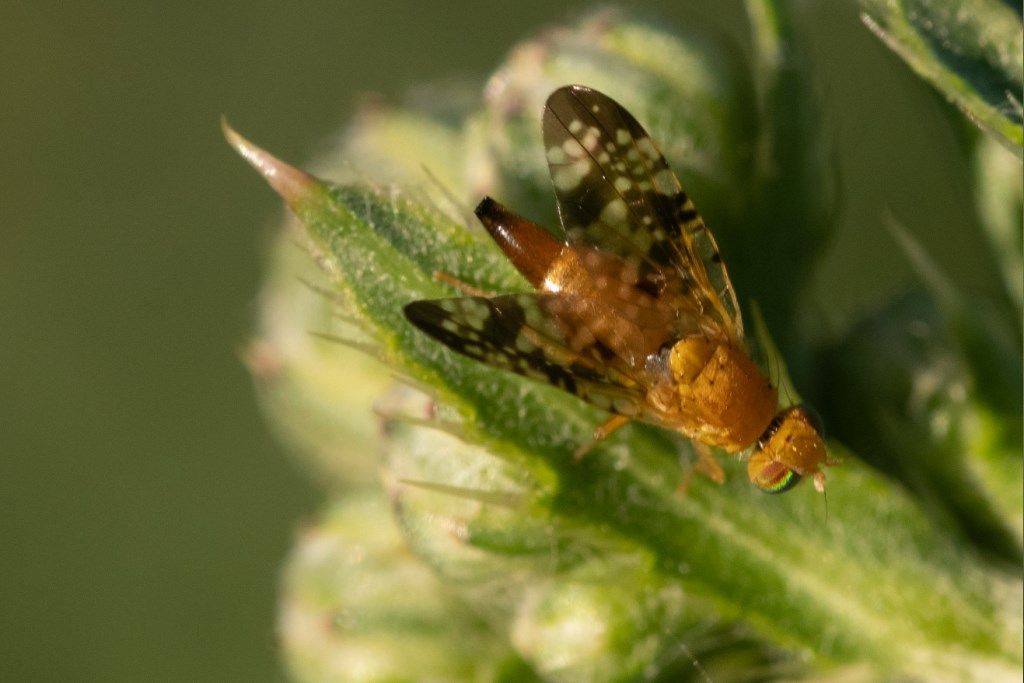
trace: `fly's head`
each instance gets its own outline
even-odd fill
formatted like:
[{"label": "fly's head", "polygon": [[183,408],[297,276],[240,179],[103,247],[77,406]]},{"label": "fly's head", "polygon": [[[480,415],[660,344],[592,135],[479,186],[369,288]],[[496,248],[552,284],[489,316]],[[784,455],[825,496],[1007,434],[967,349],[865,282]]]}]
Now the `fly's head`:
[{"label": "fly's head", "polygon": [[753,483],[767,493],[782,493],[794,487],[803,477],[812,477],[817,490],[823,493],[825,485],[825,475],[821,468],[824,464],[833,464],[828,458],[824,442],[822,421],[814,410],[804,405],[795,405],[778,413],[758,440],[748,463],[748,476]]}]

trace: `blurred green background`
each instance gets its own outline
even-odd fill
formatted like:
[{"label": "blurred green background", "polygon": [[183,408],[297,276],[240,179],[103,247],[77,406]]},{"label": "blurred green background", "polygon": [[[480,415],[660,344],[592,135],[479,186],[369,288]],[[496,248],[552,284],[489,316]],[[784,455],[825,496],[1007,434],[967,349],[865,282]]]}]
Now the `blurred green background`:
[{"label": "blurred green background", "polygon": [[[227,4],[82,3],[6,2],[0,15],[0,427],[3,552],[0,558],[0,676],[8,680],[280,680],[274,636],[276,574],[299,521],[317,509],[321,496],[272,441],[263,425],[238,353],[253,322],[263,253],[281,203],[222,141],[217,118],[226,112],[241,131],[289,161],[309,159],[346,120],[365,91],[393,98],[431,79],[458,77],[481,83],[514,43],[546,25],[573,19],[587,4],[554,5],[548,0],[430,4],[389,1],[284,3],[261,1]],[[817,278],[817,298],[826,324],[841,327],[908,283],[910,271],[881,221],[889,208],[968,291],[996,291],[982,244],[963,237],[977,234],[965,177],[967,162],[956,115],[860,25],[852,3],[816,3],[807,14],[830,139],[839,151],[844,209],[841,230]],[[639,16],[732,36],[739,47],[745,42],[743,10],[738,1],[645,2]]]}]

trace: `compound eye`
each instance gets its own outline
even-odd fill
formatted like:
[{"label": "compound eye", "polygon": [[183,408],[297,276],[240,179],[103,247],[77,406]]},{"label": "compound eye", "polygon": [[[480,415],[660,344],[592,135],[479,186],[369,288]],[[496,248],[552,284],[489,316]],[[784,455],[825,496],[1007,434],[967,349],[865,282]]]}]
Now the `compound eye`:
[{"label": "compound eye", "polygon": [[791,489],[799,483],[803,476],[786,467],[775,479],[769,482],[758,482],[759,487],[765,492],[771,494],[781,494]]},{"label": "compound eye", "polygon": [[802,479],[801,475],[778,461],[766,461],[764,454],[759,453],[754,455],[748,464],[748,468],[751,479],[762,491],[772,494],[779,494],[787,491],[794,487]]}]

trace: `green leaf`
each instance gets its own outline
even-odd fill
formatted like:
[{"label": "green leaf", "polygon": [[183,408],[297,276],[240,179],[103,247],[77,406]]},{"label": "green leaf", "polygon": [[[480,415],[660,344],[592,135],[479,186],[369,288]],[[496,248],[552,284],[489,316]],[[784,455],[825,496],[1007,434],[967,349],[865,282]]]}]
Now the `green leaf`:
[{"label": "green leaf", "polygon": [[[879,670],[984,678],[993,672],[1006,675],[1020,667],[1019,602],[1005,598],[1017,583],[988,569],[974,555],[939,532],[903,490],[852,460],[832,470],[828,520],[820,499],[809,486],[784,497],[765,497],[746,483],[740,462],[728,462],[729,483],[721,488],[704,481],[692,481],[687,497],[678,496],[677,449],[663,432],[633,427],[577,464],[570,455],[600,417],[571,397],[455,356],[405,323],[400,306],[412,300],[453,294],[431,276],[437,270],[453,273],[473,285],[506,291],[519,280],[495,248],[441,212],[395,193],[361,185],[332,186],[286,165],[235,136],[240,152],[274,184],[304,225],[321,264],[390,367],[429,392],[437,407],[424,417],[513,466],[519,494],[535,519],[547,518],[557,542],[609,566],[602,556],[608,542],[647,566],[642,591],[670,585],[712,606],[708,612],[718,621],[741,619],[763,637],[804,654],[815,668],[866,662]],[[463,574],[447,575],[441,557],[463,566],[452,547],[429,558],[454,587],[463,585]],[[502,566],[507,550],[492,558],[478,548],[474,554],[491,567]],[[671,639],[673,623],[647,630]],[[431,481],[466,488],[465,481],[438,478]],[[570,552],[566,572],[579,569]],[[566,540],[559,537],[562,526],[573,531]],[[474,502],[489,514],[493,503]]]},{"label": "green leaf", "polygon": [[[961,291],[907,230],[890,217],[887,222],[896,241],[902,248],[926,291],[904,299],[863,320],[833,350],[828,382],[846,387],[828,396],[833,422],[840,435],[882,469],[904,481],[945,524],[970,538],[981,550],[1016,565],[1024,558],[1024,491],[1019,484],[1024,474],[1024,441],[1019,417],[1023,408],[1020,386],[1024,380],[1024,365],[1020,352],[1020,329],[1003,303]],[[1011,233],[1021,229],[1012,178],[1020,176],[1020,164],[994,142],[981,142],[984,178],[993,185],[979,188],[981,214],[995,240],[1002,234],[1005,252],[996,258],[1009,269],[1020,254],[1014,255]],[[993,207],[996,197],[1007,204]]]},{"label": "green leaf", "polygon": [[937,525],[971,540],[980,550],[1016,566],[1024,556],[1024,495],[1019,484],[1024,476],[1019,414],[1001,413],[979,398],[979,380],[953,339],[949,323],[934,298],[918,292],[863,320],[833,349],[827,375],[831,384],[844,389],[830,394],[824,407],[833,418],[829,427],[874,465],[907,485],[934,517]]},{"label": "green leaf", "polygon": [[[372,340],[350,312],[311,253],[313,247],[300,223],[290,217],[274,240],[267,264],[268,271],[261,296],[259,331],[242,355],[256,383],[260,401],[279,437],[321,483],[333,489],[377,486],[378,427],[372,417],[374,403],[395,381],[384,365],[370,361],[363,350]],[[462,183],[462,170],[457,160],[461,148],[457,131],[435,120],[375,103],[364,105],[335,147],[326,151],[311,164],[318,173],[344,179],[402,184],[424,202],[454,207],[453,188]]]},{"label": "green leaf", "polygon": [[1024,407],[1020,390],[1024,374],[1024,364],[1020,352],[1020,340],[1016,329],[1000,309],[980,297],[970,297],[955,286],[916,240],[897,221],[889,220],[889,226],[922,282],[940,308],[951,335],[951,340],[976,378],[976,388],[980,397],[998,411],[1013,415],[1019,414]]},{"label": "green leaf", "polygon": [[[648,550],[611,529],[595,526],[552,510],[552,500],[538,492],[557,483],[544,484],[515,465],[455,436],[456,428],[429,398],[415,391],[393,393],[383,406],[388,434],[384,472],[402,526],[413,548],[461,591],[498,630],[504,629],[519,652],[546,680],[627,680],[660,671],[660,680],[729,680],[758,671],[799,672],[802,666],[734,620],[715,620],[716,605],[683,592],[681,583],[665,576]],[[649,475],[659,478],[655,462],[650,463]]]},{"label": "green leaf", "polygon": [[975,172],[976,204],[981,223],[989,238],[993,254],[999,266],[1007,296],[1017,315],[1017,336],[1021,337],[1021,330],[1024,325],[1024,169],[1021,162],[989,138],[980,138],[976,147],[974,157]]},{"label": "green leaf", "polygon": [[1024,40],[1020,8],[1002,0],[860,0],[865,24],[919,75],[935,87],[973,122],[1020,158],[1024,152],[1024,130],[1022,126],[1022,91],[1024,87]]}]

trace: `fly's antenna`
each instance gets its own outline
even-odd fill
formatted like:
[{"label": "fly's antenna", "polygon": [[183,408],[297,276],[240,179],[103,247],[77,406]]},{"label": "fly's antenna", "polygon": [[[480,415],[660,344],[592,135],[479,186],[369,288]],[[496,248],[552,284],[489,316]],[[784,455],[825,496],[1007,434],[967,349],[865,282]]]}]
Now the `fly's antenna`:
[{"label": "fly's antenna", "polygon": [[756,351],[766,367],[769,381],[774,388],[780,386],[777,360],[769,350],[764,348],[760,342]]},{"label": "fly's antenna", "polygon": [[777,387],[786,407],[800,403],[800,397],[794,388],[781,354],[771,337],[759,305],[755,300],[751,300],[750,307],[757,344],[765,366],[768,372],[770,381]]},{"label": "fly's antenna", "polygon": [[781,391],[782,405],[787,406],[791,406],[799,402],[794,397],[791,389],[791,385],[789,381],[784,381],[782,359],[775,348],[772,352],[768,354],[770,379],[775,387]]},{"label": "fly's antenna", "polygon": [[782,389],[784,393],[788,393],[786,388],[781,384],[781,373],[780,362],[777,356],[770,352],[768,355],[770,380],[772,381],[773,385]]},{"label": "fly's antenna", "polygon": [[792,392],[792,386],[789,381],[783,382],[781,381],[782,369],[782,362],[780,356],[775,356],[776,370],[780,378],[779,382],[785,397],[786,405],[794,405],[799,402],[794,396]]}]

